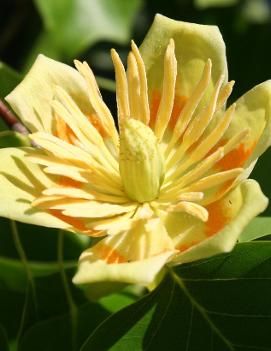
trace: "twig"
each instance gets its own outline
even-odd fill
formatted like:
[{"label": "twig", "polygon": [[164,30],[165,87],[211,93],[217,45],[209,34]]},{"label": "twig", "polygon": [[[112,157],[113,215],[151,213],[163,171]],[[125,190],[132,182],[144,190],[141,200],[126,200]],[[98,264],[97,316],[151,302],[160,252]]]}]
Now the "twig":
[{"label": "twig", "polygon": [[18,119],[15,115],[0,98],[0,115],[1,117],[9,128],[14,131],[24,135],[28,135],[30,133],[29,132],[26,128]]}]

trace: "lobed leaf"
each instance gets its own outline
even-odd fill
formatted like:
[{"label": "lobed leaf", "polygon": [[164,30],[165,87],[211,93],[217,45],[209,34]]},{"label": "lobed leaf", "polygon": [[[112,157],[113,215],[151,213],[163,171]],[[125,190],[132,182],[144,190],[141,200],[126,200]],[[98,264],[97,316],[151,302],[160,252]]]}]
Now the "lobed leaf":
[{"label": "lobed leaf", "polygon": [[198,351],[204,345],[204,350],[236,350],[240,351],[251,350],[258,351],[271,349],[271,340],[269,334],[271,315],[271,302],[269,297],[271,292],[271,272],[270,268],[271,258],[271,242],[260,242],[240,243],[231,254],[225,254],[189,264],[179,266],[171,269],[166,279],[157,289],[136,303],[127,307],[105,320],[89,337],[79,351],[100,350],[164,350],[169,348],[173,351],[181,350]]}]

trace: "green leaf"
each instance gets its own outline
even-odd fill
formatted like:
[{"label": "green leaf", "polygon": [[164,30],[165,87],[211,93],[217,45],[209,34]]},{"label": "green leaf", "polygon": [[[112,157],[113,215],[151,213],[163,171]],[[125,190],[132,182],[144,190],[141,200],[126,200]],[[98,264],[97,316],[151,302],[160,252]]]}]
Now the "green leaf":
[{"label": "green leaf", "polygon": [[[25,270],[20,260],[0,257],[0,284],[4,284],[7,289],[20,292],[24,292],[26,288],[28,278]],[[30,262],[28,264],[34,278],[37,277],[43,277],[59,272],[59,265],[54,262]],[[65,269],[76,268],[77,263],[76,261],[64,262]]]},{"label": "green leaf", "polygon": [[6,65],[4,63],[0,62],[0,98],[2,99],[17,85],[18,85],[21,79],[20,75],[15,71]]},{"label": "green leaf", "polygon": [[3,351],[9,351],[8,340],[6,332],[2,325],[0,325],[0,350]]},{"label": "green leaf", "polygon": [[49,0],[45,1],[41,0],[35,0],[35,3],[44,23],[45,31],[41,36],[31,56],[35,56],[38,51],[48,55],[56,59],[69,59],[73,58],[95,43],[102,40],[111,41],[121,44],[126,43],[130,38],[131,28],[135,15],[141,4],[141,0],[132,0],[128,1],[118,0]]},{"label": "green leaf", "polygon": [[174,351],[184,350],[195,351],[202,350],[204,344],[204,350],[217,350],[222,351],[232,350],[245,351],[249,350],[258,351],[271,349],[270,327],[271,319],[271,283],[271,242],[255,242],[238,244],[232,253],[216,256],[209,259],[171,268],[167,277],[156,290],[140,300],[113,315],[103,322],[89,337],[79,351],[102,350],[167,350]]},{"label": "green leaf", "polygon": [[127,306],[135,302],[139,297],[143,295],[143,291],[141,287],[133,286],[129,286],[120,293],[111,294],[103,297],[99,300],[99,304],[112,313],[114,313]]},{"label": "green leaf", "polygon": [[271,234],[271,218],[269,217],[257,217],[252,220],[245,229],[239,238],[239,242],[245,242],[254,240]]},{"label": "green leaf", "polygon": [[30,146],[31,144],[29,138],[19,133],[11,131],[2,131],[4,132],[0,132],[0,148],[13,147]]},{"label": "green leaf", "polygon": [[[56,317],[37,324],[30,328],[25,334],[19,347],[18,351],[37,351],[35,350],[44,351],[58,351],[62,350],[69,351],[73,351],[71,335],[73,334],[72,327],[73,324],[71,314],[67,314],[65,315]],[[89,333],[91,333],[96,326],[110,314],[107,311],[97,304],[92,303],[88,303],[81,306],[76,312],[76,344],[74,350],[78,350],[80,346]]]},{"label": "green leaf", "polygon": [[[19,235],[27,257],[28,261],[39,262],[57,262],[57,252],[58,230],[54,229],[21,223],[16,223]],[[66,232],[64,239],[64,261],[76,261],[83,250],[87,248],[90,244],[90,240],[87,236],[83,235]],[[19,259],[18,254],[14,245],[12,228],[8,219],[0,218],[0,257],[14,258]]]},{"label": "green leaf", "polygon": [[8,339],[15,339],[17,335],[20,324],[22,312],[25,300],[25,294],[13,291],[6,289],[0,282],[0,324],[3,325],[8,335]]},{"label": "green leaf", "polygon": [[[0,62],[0,99],[4,99],[5,96],[20,82],[21,78],[19,74],[15,71],[6,65],[4,63]],[[7,129],[6,125],[5,124],[0,117],[0,130],[4,130]]]},{"label": "green leaf", "polygon": [[[34,288],[32,291],[29,283],[24,291],[25,292],[11,289],[2,282],[0,282],[0,322],[6,329],[10,340],[17,338],[18,333],[23,334],[24,330],[39,322],[66,314],[68,314],[70,308],[62,278],[60,272],[44,276],[34,277]],[[74,269],[66,269],[66,273],[68,277],[68,287],[71,295],[74,302],[75,306],[80,306],[86,303],[87,301],[81,290],[76,287],[71,283],[71,279],[74,273]],[[9,279],[13,279],[12,275]]]},{"label": "green leaf", "polygon": [[[28,268],[33,278],[44,277],[59,272],[60,268],[57,255],[57,250],[58,230],[28,225],[21,223],[17,223],[16,226],[21,244],[25,253]],[[10,221],[6,219],[0,219],[0,284],[11,291],[25,292],[27,286],[28,278],[26,268],[22,263],[17,251],[14,238],[13,228]],[[64,258],[63,265],[65,269],[76,268],[78,258],[81,253],[89,244],[88,238],[84,236],[71,233],[65,233],[64,238]]]},{"label": "green leaf", "polygon": [[237,4],[238,2],[238,0],[195,0],[195,6],[199,9],[205,9],[211,7],[224,7],[233,6]]}]

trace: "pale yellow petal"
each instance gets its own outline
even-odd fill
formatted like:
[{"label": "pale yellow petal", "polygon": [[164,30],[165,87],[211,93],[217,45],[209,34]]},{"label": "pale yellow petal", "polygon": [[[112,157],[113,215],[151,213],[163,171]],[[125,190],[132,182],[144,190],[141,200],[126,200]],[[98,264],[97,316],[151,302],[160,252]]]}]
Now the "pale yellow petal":
[{"label": "pale yellow petal", "polygon": [[30,149],[18,148],[6,148],[0,150],[0,203],[0,216],[27,223],[39,225],[66,229],[70,227],[70,225],[55,217],[45,212],[35,209],[31,205],[32,202],[46,187],[55,185],[42,171],[40,167],[30,162],[26,156]]},{"label": "pale yellow petal", "polygon": [[7,101],[15,112],[20,118],[28,129],[33,132],[42,131],[52,132],[53,120],[53,112],[51,106],[51,102],[55,94],[55,86],[58,85],[65,89],[72,97],[82,112],[87,115],[91,114],[93,110],[88,98],[86,84],[84,80],[76,70],[64,64],[51,59],[43,55],[39,55],[29,72],[23,80],[6,98]]}]

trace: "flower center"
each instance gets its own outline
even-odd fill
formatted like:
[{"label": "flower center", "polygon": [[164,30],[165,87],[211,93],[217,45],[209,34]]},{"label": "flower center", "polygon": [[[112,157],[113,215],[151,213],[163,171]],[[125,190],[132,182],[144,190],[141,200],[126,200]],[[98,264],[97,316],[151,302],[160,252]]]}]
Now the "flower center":
[{"label": "flower center", "polygon": [[120,137],[120,162],[119,160],[120,173],[126,194],[132,199],[141,203],[151,201],[157,197],[164,177],[164,164],[162,156],[160,152],[157,139],[152,130],[141,122],[132,118],[124,120],[121,126]]}]

